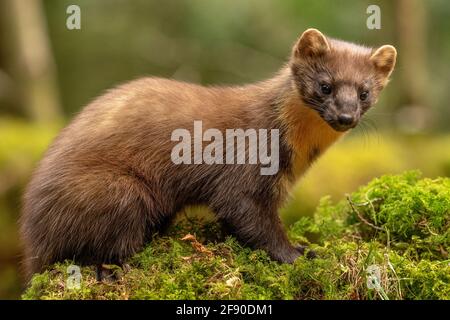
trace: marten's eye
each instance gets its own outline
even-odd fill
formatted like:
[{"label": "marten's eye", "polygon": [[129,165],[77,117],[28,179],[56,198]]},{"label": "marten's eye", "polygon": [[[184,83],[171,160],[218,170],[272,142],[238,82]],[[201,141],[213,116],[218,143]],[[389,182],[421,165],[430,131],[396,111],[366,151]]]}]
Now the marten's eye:
[{"label": "marten's eye", "polygon": [[363,101],[367,100],[369,93],[368,91],[364,91],[360,93],[359,97],[361,101]]},{"label": "marten's eye", "polygon": [[329,95],[331,93],[332,89],[330,85],[328,84],[321,84],[321,90],[323,94]]}]

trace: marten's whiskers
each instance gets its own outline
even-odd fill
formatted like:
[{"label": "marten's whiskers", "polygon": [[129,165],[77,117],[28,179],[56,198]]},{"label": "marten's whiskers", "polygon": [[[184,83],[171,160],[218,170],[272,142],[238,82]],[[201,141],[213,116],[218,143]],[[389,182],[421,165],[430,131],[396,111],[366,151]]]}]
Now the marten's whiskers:
[{"label": "marten's whiskers", "polygon": [[363,118],[360,123],[360,127],[363,133],[364,137],[364,146],[368,146],[372,141],[373,143],[373,138],[376,138],[376,143],[379,144],[380,142],[380,136],[378,128],[375,122],[371,119]]}]

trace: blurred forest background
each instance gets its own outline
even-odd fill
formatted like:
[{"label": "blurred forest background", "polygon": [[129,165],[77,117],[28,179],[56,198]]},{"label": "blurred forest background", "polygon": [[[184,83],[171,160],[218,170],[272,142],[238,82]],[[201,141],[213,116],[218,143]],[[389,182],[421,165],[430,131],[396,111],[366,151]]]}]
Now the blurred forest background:
[{"label": "blurred forest background", "polygon": [[[35,165],[58,130],[92,99],[108,88],[141,76],[152,75],[205,84],[242,84],[271,77],[286,60],[292,44],[306,28],[315,27],[330,36],[373,46],[392,44],[398,48],[398,63],[391,82],[382,95],[380,102],[368,115],[368,120],[323,156],[295,189],[291,200],[281,211],[286,224],[292,223],[301,215],[312,214],[319,198],[325,195],[339,198],[376,176],[416,168],[429,177],[450,176],[450,71],[450,2],[446,0],[349,1],[261,0],[240,1],[198,0],[159,1],[137,0],[58,0],[1,0],[0,5],[0,298],[18,298],[21,290],[18,271],[20,255],[17,227],[21,195]],[[366,26],[367,8],[372,3],[381,8],[381,30],[369,30]],[[81,9],[81,30],[66,29],[67,7],[76,3]]]}]

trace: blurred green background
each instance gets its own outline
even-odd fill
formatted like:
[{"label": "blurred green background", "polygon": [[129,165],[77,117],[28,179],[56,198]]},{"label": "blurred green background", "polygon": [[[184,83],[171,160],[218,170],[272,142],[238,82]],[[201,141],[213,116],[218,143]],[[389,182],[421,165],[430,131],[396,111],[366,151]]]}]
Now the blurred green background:
[{"label": "blurred green background", "polygon": [[[420,169],[426,177],[450,176],[450,114],[449,110],[450,56],[450,2],[446,0],[350,1],[261,0],[239,1],[198,0],[140,1],[112,0],[45,0],[1,0],[0,5],[0,298],[18,298],[21,290],[19,276],[20,248],[17,233],[17,220],[20,210],[20,197],[35,165],[54,136],[84,105],[107,88],[146,75],[154,75],[205,84],[241,84],[271,77],[287,59],[292,44],[306,28],[315,27],[330,36],[373,46],[392,43],[398,50],[398,63],[391,82],[363,124],[322,157],[295,189],[292,198],[281,211],[284,221],[289,225],[301,215],[312,214],[320,197],[329,194],[336,200],[377,175],[388,173],[397,173],[407,169]],[[372,3],[381,8],[381,30],[369,30],[366,26],[367,8]],[[67,7],[76,3],[81,9],[81,30],[66,29]]]}]

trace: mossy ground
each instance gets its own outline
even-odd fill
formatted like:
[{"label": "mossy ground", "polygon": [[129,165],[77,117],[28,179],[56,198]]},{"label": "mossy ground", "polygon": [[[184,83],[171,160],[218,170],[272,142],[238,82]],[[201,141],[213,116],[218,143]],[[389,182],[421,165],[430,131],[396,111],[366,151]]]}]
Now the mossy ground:
[{"label": "mossy ground", "polygon": [[69,261],[55,266],[50,270],[35,276],[30,287],[23,295],[23,299],[450,299],[450,178],[421,179],[418,172],[407,172],[397,176],[384,176],[374,180],[335,205],[327,197],[322,200],[313,217],[303,217],[289,228],[289,236],[293,242],[309,245],[318,254],[318,258],[311,260],[301,257],[293,265],[281,264],[270,260],[265,252],[242,247],[233,237],[223,235],[217,223],[188,219],[175,225],[166,235],[156,236],[147,248],[129,261],[130,267],[126,272],[117,267],[117,282],[97,282],[94,268],[82,267],[81,289],[69,289],[66,284]]}]

